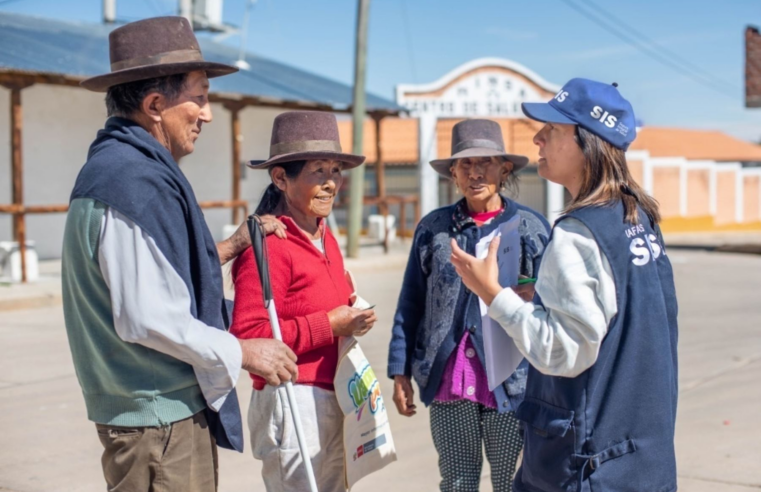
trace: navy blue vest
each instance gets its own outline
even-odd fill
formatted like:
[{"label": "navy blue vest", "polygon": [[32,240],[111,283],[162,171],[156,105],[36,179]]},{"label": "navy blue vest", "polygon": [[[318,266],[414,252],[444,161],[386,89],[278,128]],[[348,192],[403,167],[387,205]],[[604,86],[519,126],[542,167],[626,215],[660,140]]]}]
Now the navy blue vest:
[{"label": "navy blue vest", "polygon": [[588,227],[611,265],[615,283],[618,313],[611,321],[595,364],[579,376],[572,378],[547,376],[531,367],[528,376],[526,396],[516,415],[524,424],[524,454],[523,463],[514,480],[514,492],[606,491],[625,492],[668,492],[676,490],[676,463],[673,443],[677,400],[677,303],[672,270],[660,233],[655,231],[646,215],[640,210],[640,222],[635,225],[625,223],[623,206],[620,202],[613,206],[581,208],[559,219],[575,218]]},{"label": "navy blue vest", "polygon": [[[164,255],[187,285],[191,298],[191,312],[195,318],[212,327],[223,330],[230,324],[224,298],[222,278],[216,246],[190,184],[167,149],[136,123],[127,119],[112,117],[107,120],[105,128],[100,130],[88,153],[88,160],[80,172],[71,195],[71,200],[78,198],[92,198],[113,208],[128,217],[150,235]],[[207,408],[206,415],[210,429],[220,447],[243,451],[243,432],[237,393],[233,388],[218,413]]]}]

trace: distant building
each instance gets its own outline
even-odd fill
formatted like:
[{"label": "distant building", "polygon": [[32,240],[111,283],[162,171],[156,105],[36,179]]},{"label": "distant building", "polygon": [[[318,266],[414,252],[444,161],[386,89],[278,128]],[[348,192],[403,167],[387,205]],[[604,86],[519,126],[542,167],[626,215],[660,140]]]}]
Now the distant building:
[{"label": "distant building", "polygon": [[440,118],[466,117],[523,118],[520,106],[522,102],[544,102],[553,96],[561,88],[545,80],[537,74],[520,64],[500,58],[480,58],[461,65],[434,82],[426,84],[399,84],[396,88],[396,103],[409,110],[411,116],[435,115]]},{"label": "distant building", "polygon": [[[516,201],[530,206],[551,218],[562,209],[568,198],[562,187],[547,182],[537,175],[538,149],[531,140],[543,124],[523,118],[519,103],[550,100],[560,88],[521,65],[504,59],[482,58],[461,65],[436,81],[428,84],[399,84],[396,89],[396,103],[408,109],[411,118],[386,118],[381,122],[380,137],[387,174],[388,194],[409,194],[424,187],[423,170],[431,155],[449,156],[452,127],[464,118],[485,117],[500,123],[507,152],[529,156],[531,164],[521,171],[521,186]],[[659,201],[664,219],[662,226],[666,232],[761,230],[761,147],[717,131],[645,126],[637,129],[637,136],[626,155],[633,178]],[[376,123],[369,121],[365,128],[364,154],[368,156],[370,189],[373,183],[373,165],[377,158],[374,135]],[[432,185],[438,188],[438,205],[445,205],[459,198],[448,179],[435,175]],[[435,137],[434,144],[421,151],[421,134],[426,127]],[[341,138],[345,145],[351,142],[351,122],[340,122]]]},{"label": "distant building", "polygon": [[[78,173],[86,159],[88,147],[106,120],[105,95],[84,90],[77,85],[80,80],[109,70],[108,33],[117,26],[79,22],[66,22],[53,19],[0,12],[0,206],[9,207],[13,201],[11,190],[13,181],[12,116],[14,103],[23,115],[21,146],[23,204],[27,206],[65,208]],[[197,200],[211,204],[204,213],[214,237],[220,240],[225,226],[233,221],[229,204],[235,200],[246,202],[250,213],[270,181],[266,172],[247,169],[244,162],[268,157],[272,121],[279,113],[291,109],[320,110],[347,114],[352,104],[352,87],[270,59],[247,53],[245,58],[250,68],[229,76],[212,79],[210,97],[215,122],[205,126],[194,153],[182,159],[181,168],[193,185]],[[26,239],[35,241],[37,251],[42,258],[60,257],[65,213],[28,213],[25,218]],[[235,63],[239,55],[238,49],[215,41],[208,37],[199,37],[205,59],[230,64]],[[366,110],[397,114],[401,108],[391,100],[368,94]],[[0,212],[0,242],[14,239],[13,215]]]}]

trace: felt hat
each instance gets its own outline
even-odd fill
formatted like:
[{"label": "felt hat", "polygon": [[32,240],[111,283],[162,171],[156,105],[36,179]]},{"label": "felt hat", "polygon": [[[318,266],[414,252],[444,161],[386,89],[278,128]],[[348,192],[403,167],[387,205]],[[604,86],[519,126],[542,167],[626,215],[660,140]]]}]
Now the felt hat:
[{"label": "felt hat", "polygon": [[197,40],[187,18],[175,16],[151,18],[130,23],[113,30],[109,35],[109,44],[111,71],[82,81],[80,86],[95,92],[106,92],[110,87],[125,83],[203,70],[209,78],[226,75],[239,71],[236,67],[204,60]]},{"label": "felt hat", "polygon": [[279,114],[275,119],[273,124],[269,156],[268,160],[254,160],[249,162],[249,167],[256,169],[264,169],[276,164],[302,160],[317,159],[329,159],[344,162],[344,169],[350,169],[361,165],[365,160],[365,156],[343,153],[340,145],[337,121],[335,115],[327,112],[307,111],[293,111]]},{"label": "felt hat", "polygon": [[468,119],[458,123],[452,128],[451,154],[449,158],[433,160],[429,164],[440,174],[447,177],[451,177],[450,169],[456,159],[468,157],[499,157],[512,163],[514,173],[527,165],[529,160],[527,156],[505,153],[502,132],[499,124],[491,120],[483,119]]}]

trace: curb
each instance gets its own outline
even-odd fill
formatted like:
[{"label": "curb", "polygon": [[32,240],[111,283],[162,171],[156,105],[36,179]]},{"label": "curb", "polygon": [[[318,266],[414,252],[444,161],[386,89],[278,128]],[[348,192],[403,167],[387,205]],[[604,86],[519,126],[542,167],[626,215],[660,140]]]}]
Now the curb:
[{"label": "curb", "polygon": [[732,253],[754,255],[761,255],[761,245],[757,244],[726,244],[722,245],[692,244],[667,244],[667,248],[671,249],[689,251],[701,251],[727,253]]}]

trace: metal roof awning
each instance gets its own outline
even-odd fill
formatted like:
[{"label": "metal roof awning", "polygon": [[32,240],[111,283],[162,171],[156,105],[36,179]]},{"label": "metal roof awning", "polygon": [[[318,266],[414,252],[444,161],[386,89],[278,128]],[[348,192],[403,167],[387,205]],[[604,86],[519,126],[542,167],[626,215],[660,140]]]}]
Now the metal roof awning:
[{"label": "metal roof awning", "polygon": [[[26,214],[65,213],[68,209],[66,203],[26,207],[23,196],[23,178],[22,137],[23,131],[22,90],[34,84],[49,84],[79,88],[80,80],[110,71],[108,36],[114,26],[65,21],[0,12],[0,85],[10,90],[12,204],[0,204],[0,214],[12,214],[13,236],[20,246],[22,282],[26,282]],[[228,208],[232,210],[232,222],[238,224],[247,214],[248,202],[241,199],[241,134],[240,111],[249,106],[272,107],[287,109],[306,109],[336,112],[352,112],[353,87],[267,58],[246,54],[247,68],[233,74],[211,80],[210,101],[223,104],[230,114],[232,155],[231,164],[232,199],[199,203],[202,208]],[[206,60],[232,64],[238,60],[238,50],[208,38],[200,38],[199,42]],[[406,110],[394,102],[372,94],[366,94],[366,113],[377,121],[387,116],[397,115]],[[382,194],[373,200],[385,209],[395,200]],[[383,162],[379,151],[376,161],[379,170],[379,184],[383,176]],[[376,142],[380,141],[380,126],[376,125]],[[405,199],[400,203],[415,203],[415,199]]]},{"label": "metal roof awning", "polygon": [[[65,21],[1,12],[0,17],[0,81],[25,78],[32,82],[76,86],[82,79],[109,71],[108,34],[114,27],[108,25]],[[212,79],[211,84],[212,101],[238,101],[246,105],[327,110],[338,112],[351,112],[352,94],[351,86],[270,59],[247,53],[245,60],[250,67],[228,76]],[[201,36],[199,41],[205,59],[234,65],[238,58],[238,49]],[[368,113],[398,114],[405,109],[390,100],[368,93],[366,105]]]}]

